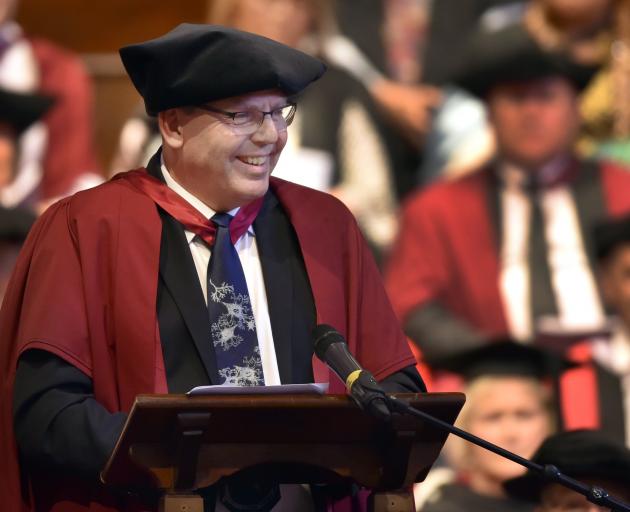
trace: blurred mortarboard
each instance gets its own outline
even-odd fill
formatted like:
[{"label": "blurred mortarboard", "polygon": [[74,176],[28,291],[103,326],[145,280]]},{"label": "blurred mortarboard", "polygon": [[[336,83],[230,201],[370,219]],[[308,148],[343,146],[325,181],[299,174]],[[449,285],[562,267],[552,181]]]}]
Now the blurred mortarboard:
[{"label": "blurred mortarboard", "polygon": [[0,122],[5,123],[12,127],[17,135],[21,134],[27,128],[36,121],[42,117],[55,101],[52,97],[44,95],[32,93],[19,93],[0,88]]},{"label": "blurred mortarboard", "polygon": [[325,72],[326,66],[319,60],[293,48],[261,36],[221,26],[184,23],[162,36],[155,39],[123,47],[119,50],[122,62],[134,85],[143,98],[147,114],[153,115],[170,108],[199,105],[215,100],[268,89],[279,89],[288,95],[295,95]]},{"label": "blurred mortarboard", "polygon": [[[620,443],[616,443],[600,431],[590,430],[577,430],[558,433],[546,439],[531,459],[541,465],[552,464],[558,467],[563,474],[575,478],[587,478],[610,482],[620,483],[625,489],[630,488],[630,450]],[[540,501],[541,492],[549,483],[529,470],[525,475],[508,480],[502,485],[511,496],[528,501]]]},{"label": "blurred mortarboard", "polygon": [[454,73],[453,82],[475,95],[484,98],[492,87],[500,83],[526,81],[559,75],[568,79],[579,92],[587,85],[597,68],[578,64],[565,52],[553,51],[544,49],[533,39],[522,25],[516,24],[494,31],[477,31],[472,36],[457,71]]},{"label": "blurred mortarboard", "polygon": [[626,243],[630,243],[630,214],[625,216],[608,219],[596,225],[593,232],[596,255],[599,260],[605,259],[619,246]]},{"label": "blurred mortarboard", "polygon": [[467,382],[483,376],[519,376],[543,379],[547,377],[555,377],[564,370],[570,368],[573,364],[554,353],[532,345],[519,343],[507,338],[502,338],[487,343],[480,347],[464,351],[429,362],[432,368],[452,372],[462,376]]}]

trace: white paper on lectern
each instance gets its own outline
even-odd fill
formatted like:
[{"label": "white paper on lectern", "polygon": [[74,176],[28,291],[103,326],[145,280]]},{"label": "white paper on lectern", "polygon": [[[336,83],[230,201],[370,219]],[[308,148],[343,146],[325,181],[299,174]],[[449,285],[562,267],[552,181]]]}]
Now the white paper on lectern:
[{"label": "white paper on lectern", "polygon": [[328,389],[328,383],[309,383],[305,384],[293,384],[281,385],[259,386],[235,386],[221,385],[199,386],[192,389],[186,393],[189,396],[214,395],[244,395],[259,394],[263,395],[284,394],[311,394],[322,395],[326,393]]}]

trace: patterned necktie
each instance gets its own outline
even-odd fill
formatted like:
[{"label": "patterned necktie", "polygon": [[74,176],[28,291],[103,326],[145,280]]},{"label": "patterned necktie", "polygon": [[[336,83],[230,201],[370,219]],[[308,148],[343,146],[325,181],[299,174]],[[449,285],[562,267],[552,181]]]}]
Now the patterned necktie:
[{"label": "patterned necktie", "polygon": [[229,228],[232,217],[226,213],[217,213],[211,219],[217,227],[215,240],[208,268],[207,287],[209,316],[211,327],[211,336],[219,372],[223,384],[241,386],[265,385],[261,359],[252,307],[243,270],[236,250],[231,240]]}]

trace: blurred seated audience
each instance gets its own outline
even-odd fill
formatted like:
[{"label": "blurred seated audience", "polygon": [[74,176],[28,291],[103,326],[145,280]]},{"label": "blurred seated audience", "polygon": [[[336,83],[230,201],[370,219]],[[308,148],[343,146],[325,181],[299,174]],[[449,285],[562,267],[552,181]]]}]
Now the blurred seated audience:
[{"label": "blurred seated audience", "polygon": [[[53,98],[34,94],[22,94],[0,89],[0,195],[14,181],[16,172],[16,164],[19,160],[18,142],[20,135],[39,119],[53,105]],[[20,248],[36,218],[36,213],[32,205],[21,203],[15,205],[5,206],[0,201],[0,303],[4,295],[8,281],[18,255]]]},{"label": "blurred seated audience", "polygon": [[[630,451],[622,445],[612,441],[601,432],[592,430],[578,430],[558,433],[545,440],[536,452],[533,458],[534,462],[542,465],[553,464],[564,474],[588,485],[602,487],[611,495],[626,502],[630,502]],[[530,471],[524,475],[505,482],[505,488],[510,496],[536,504],[536,512],[603,512],[611,509],[598,506],[590,502],[582,495],[557,483],[546,481],[538,475]]]},{"label": "blurred seated audience", "polygon": [[458,75],[457,84],[486,101],[497,142],[496,155],[490,163],[461,178],[433,184],[410,199],[404,208],[399,238],[392,252],[387,278],[390,297],[410,339],[418,345],[427,361],[486,343],[491,337],[507,335],[527,343],[546,329],[598,331],[605,322],[604,310],[592,268],[593,250],[592,227],[606,217],[630,210],[630,172],[613,164],[580,159],[571,149],[580,125],[577,95],[587,84],[594,70],[577,64],[565,54],[543,50],[520,26],[511,26],[492,33],[479,33],[471,42],[467,58]]},{"label": "blurred seated audience", "polygon": [[0,203],[7,208],[28,202],[41,212],[54,200],[99,183],[102,179],[96,159],[93,137],[93,94],[91,81],[79,57],[47,40],[26,34],[14,19],[18,0],[0,1],[0,87],[23,93],[41,93],[55,98],[55,104],[41,121],[30,126],[18,139],[20,157],[16,164],[14,180],[4,187],[0,195]]},{"label": "blurred seated audience", "polygon": [[599,282],[606,303],[614,314],[614,322],[609,340],[594,340],[592,349],[594,360],[616,378],[607,378],[600,372],[600,396],[605,405],[606,401],[617,399],[618,418],[616,432],[621,434],[621,439],[630,448],[630,215],[604,222],[596,227],[594,235],[599,265]]},{"label": "blurred seated audience", "polygon": [[[484,347],[445,358],[435,364],[441,369],[457,373],[465,379],[466,403],[457,421],[457,426],[521,456],[530,457],[543,440],[555,429],[555,414],[550,383],[550,371],[554,365],[560,364],[553,355],[538,349],[505,340],[495,342]],[[455,471],[453,480],[431,492],[419,510],[426,512],[479,512],[532,511],[533,507],[524,502],[507,498],[502,486],[503,481],[519,475],[526,471],[521,466],[473,444],[450,435],[444,452]]]},{"label": "blurred seated audience", "polygon": [[[303,93],[285,150],[274,172],[275,176],[332,193],[344,202],[353,213],[377,257],[389,248],[397,232],[397,199],[390,154],[384,135],[385,128],[368,90],[359,77],[369,80],[379,80],[380,75],[350,42],[338,34],[334,16],[333,3],[329,0],[216,0],[210,5],[209,23],[224,25],[259,34],[311,53],[329,62],[331,67],[316,88],[308,89]],[[155,145],[158,130],[145,117],[136,115],[123,127],[117,156],[113,163],[113,172],[145,164]],[[350,70],[339,63],[351,63]]]}]

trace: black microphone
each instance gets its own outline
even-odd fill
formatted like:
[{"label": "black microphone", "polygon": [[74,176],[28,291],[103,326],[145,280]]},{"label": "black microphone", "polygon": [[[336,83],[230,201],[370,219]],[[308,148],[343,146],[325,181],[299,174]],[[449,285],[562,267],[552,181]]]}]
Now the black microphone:
[{"label": "black microphone", "polygon": [[314,341],[314,349],[316,356],[335,372],[338,377],[344,382],[350,395],[360,408],[378,419],[388,421],[391,417],[386,395],[371,373],[363,369],[349,351],[346,341],[337,330],[327,324],[320,324],[313,329],[312,334]]}]

